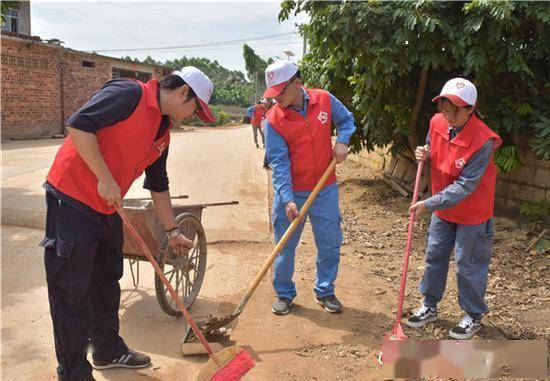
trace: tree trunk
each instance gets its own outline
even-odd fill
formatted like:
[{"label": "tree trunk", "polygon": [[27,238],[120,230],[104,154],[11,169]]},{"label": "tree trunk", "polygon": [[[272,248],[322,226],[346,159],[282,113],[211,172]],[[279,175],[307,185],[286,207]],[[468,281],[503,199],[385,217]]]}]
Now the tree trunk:
[{"label": "tree trunk", "polygon": [[409,128],[409,133],[408,137],[409,147],[414,155],[414,151],[419,144],[419,139],[417,131],[417,123],[423,100],[428,77],[428,69],[422,68],[420,73],[420,77],[415,104],[412,114],[411,122]]}]

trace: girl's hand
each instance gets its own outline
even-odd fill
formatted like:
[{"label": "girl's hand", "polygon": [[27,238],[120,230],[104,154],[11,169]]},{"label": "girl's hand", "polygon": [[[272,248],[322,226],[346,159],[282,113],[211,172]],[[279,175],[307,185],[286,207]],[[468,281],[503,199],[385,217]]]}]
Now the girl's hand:
[{"label": "girl's hand", "polygon": [[417,216],[421,213],[427,208],[425,202],[426,201],[418,201],[410,206],[409,211],[411,213],[415,213],[416,217]]},{"label": "girl's hand", "polygon": [[424,145],[426,146],[418,146],[415,151],[415,156],[418,161],[425,161],[429,159],[430,155],[430,150],[428,145]]}]

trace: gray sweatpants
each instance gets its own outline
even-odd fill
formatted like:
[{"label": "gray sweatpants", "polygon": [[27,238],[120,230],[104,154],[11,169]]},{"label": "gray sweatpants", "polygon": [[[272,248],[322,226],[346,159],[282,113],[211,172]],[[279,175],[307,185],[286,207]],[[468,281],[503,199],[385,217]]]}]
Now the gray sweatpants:
[{"label": "gray sweatpants", "polygon": [[445,289],[451,253],[454,247],[457,270],[458,301],[461,308],[466,312],[475,316],[484,314],[489,311],[484,299],[486,291],[489,265],[492,254],[493,228],[493,223],[492,219],[477,225],[463,225],[450,222],[440,219],[434,212],[429,226],[424,275],[419,287],[420,292],[425,296],[424,304],[433,308],[442,299]]},{"label": "gray sweatpants", "polygon": [[262,141],[262,144],[265,148],[265,141],[264,134],[260,126],[254,126],[253,124],[252,128],[253,126],[254,141],[257,146],[258,144],[258,137],[257,139],[258,132],[260,133]]}]

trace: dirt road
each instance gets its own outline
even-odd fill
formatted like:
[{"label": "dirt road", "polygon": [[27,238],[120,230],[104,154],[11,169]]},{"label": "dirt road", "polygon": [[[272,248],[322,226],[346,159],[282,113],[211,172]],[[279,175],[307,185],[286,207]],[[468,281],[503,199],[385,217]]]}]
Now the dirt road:
[{"label": "dirt road", "polygon": [[[231,340],[246,347],[257,360],[257,366],[244,380],[270,381],[275,380],[357,380],[380,379],[381,371],[376,362],[381,338],[390,330],[393,320],[407,224],[407,201],[393,191],[374,174],[350,160],[338,169],[345,240],[336,291],[346,309],[339,315],[328,314],[314,302],[315,246],[310,227],[306,226],[297,254],[295,278],[298,294],[291,314],[279,318],[270,312],[273,293],[269,278],[262,283],[245,311],[233,325]],[[170,170],[182,169],[172,181],[178,190],[204,202],[237,198],[241,203],[240,207],[212,208],[205,217],[206,235],[229,241],[210,244],[205,283],[191,313],[196,317],[231,311],[262,262],[274,247],[267,235],[267,174],[260,169],[262,152],[254,150],[249,129],[228,130],[177,134],[183,147],[171,151]],[[2,233],[2,375],[4,380],[54,380],[55,360],[41,254],[35,243],[43,236],[40,230],[4,226]],[[492,311],[479,338],[486,339],[524,338],[548,338],[549,299],[544,275],[547,271],[548,255],[539,256],[522,253],[529,238],[513,222],[497,217],[495,246],[488,291],[488,300]],[[154,364],[140,371],[114,370],[93,373],[98,380],[126,381],[135,380],[192,380],[206,358],[181,358],[178,345],[184,330],[182,320],[169,317],[160,310],[154,294],[152,271],[148,265],[142,264],[140,288],[134,289],[128,271],[122,280],[121,333],[131,346],[152,355]],[[456,300],[455,278],[451,269],[446,296],[440,307],[441,320],[417,331],[407,330],[409,336],[416,339],[447,338],[447,331],[461,316]],[[416,287],[422,272],[427,217],[425,214],[416,228],[405,309],[415,308],[420,301]],[[24,188],[23,176],[31,176],[12,166],[7,180],[14,182],[17,178],[27,201],[32,200],[30,188]],[[190,178],[197,171],[186,167],[189,160],[200,162],[202,178]],[[184,145],[191,140],[198,146]],[[140,195],[142,191],[136,188],[134,195]],[[37,165],[36,172],[45,170]]]},{"label": "dirt road", "polygon": [[[219,202],[236,200],[241,203],[237,206],[218,207],[206,210],[204,215],[209,241],[226,240],[263,240],[267,238],[269,222],[266,212],[267,202],[267,180],[265,172],[262,168],[263,150],[256,149],[252,140],[251,126],[241,128],[219,129],[199,129],[189,132],[172,133],[168,163],[168,170],[172,195],[185,194],[191,197],[183,203],[196,203]],[[12,225],[43,229],[45,214],[44,191],[42,185],[61,140],[57,139],[12,142],[2,145],[2,223]],[[127,196],[128,198],[149,196],[149,192],[142,188],[143,177],[135,181]]]}]

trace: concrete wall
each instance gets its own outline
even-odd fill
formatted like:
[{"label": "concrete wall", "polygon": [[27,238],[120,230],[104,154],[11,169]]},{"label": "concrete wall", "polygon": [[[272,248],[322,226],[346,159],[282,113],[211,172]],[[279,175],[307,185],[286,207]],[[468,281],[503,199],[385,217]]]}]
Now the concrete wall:
[{"label": "concrete wall", "polygon": [[21,1],[19,5],[19,34],[27,35],[31,36],[31,24],[30,5],[30,1]]}]

